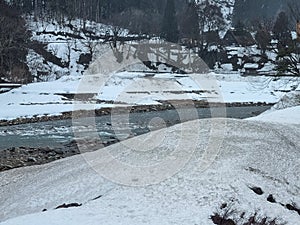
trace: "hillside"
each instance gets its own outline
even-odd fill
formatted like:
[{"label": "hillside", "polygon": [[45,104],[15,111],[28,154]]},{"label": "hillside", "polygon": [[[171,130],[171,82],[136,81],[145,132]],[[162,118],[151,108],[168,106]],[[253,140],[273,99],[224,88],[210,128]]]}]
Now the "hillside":
[{"label": "hillside", "polygon": [[105,40],[104,36],[112,31],[111,27],[103,24],[87,21],[84,29],[82,29],[82,21],[78,19],[69,21],[68,23],[60,24],[57,20],[53,19],[46,21],[39,19],[37,20],[32,17],[27,17],[27,26],[32,34],[32,42],[27,59],[27,63],[31,73],[35,79],[35,81],[44,81],[55,80],[65,76],[71,75],[75,76],[82,75],[96,55],[102,50],[107,48],[108,46],[104,44]]},{"label": "hillside", "polygon": [[[2,81],[24,83],[59,79],[60,77],[68,75],[82,75],[90,63],[102,52],[102,48],[106,48],[110,45],[115,47],[118,40],[120,44],[134,40],[157,38],[172,41],[165,37],[168,32],[170,37],[176,36],[172,42],[191,48],[206,62],[211,69],[221,69],[223,64],[232,65],[233,71],[242,71],[246,63],[258,63],[258,69],[264,71],[271,67],[273,71],[267,74],[274,74],[274,63],[276,59],[276,40],[272,40],[270,35],[275,18],[280,10],[287,8],[287,2],[282,0],[252,0],[212,0],[192,1],[166,0],[162,2],[154,1],[147,5],[145,1],[127,0],[117,5],[117,1],[97,0],[80,2],[72,0],[66,0],[59,4],[57,0],[46,1],[26,1],[14,0],[9,2],[10,6],[5,6],[6,15],[14,15],[19,17],[18,30],[22,31],[10,36],[15,46],[5,46],[0,55],[2,67],[1,77]],[[226,35],[229,28],[236,27],[239,20],[247,24],[240,33],[240,37],[233,33]],[[245,48],[237,50],[247,52],[251,44],[251,56],[247,53],[232,55],[230,45],[237,45]],[[5,23],[12,24],[11,20],[0,25],[4,28],[1,39],[4,43],[5,35],[11,27],[5,27]],[[263,20],[270,18],[273,22],[263,23],[256,22],[256,27],[250,26],[253,20]],[[295,28],[295,17],[289,21],[293,32]],[[261,34],[264,38],[256,39],[256,33],[266,31],[270,32]],[[167,2],[173,2],[174,10],[167,8]],[[24,33],[25,28],[29,29],[26,35],[19,35]],[[173,30],[169,30],[169,23],[173,24]],[[11,49],[16,49],[14,54],[10,55]],[[168,22],[163,30],[163,21]],[[16,45],[14,41],[24,39]],[[259,31],[258,26],[266,26]],[[170,13],[172,20],[166,18]],[[5,0],[1,0],[1,4],[4,5]],[[265,43],[263,48],[260,40]],[[8,16],[7,20],[13,18]],[[233,44],[228,38],[233,40]]]},{"label": "hillside", "polygon": [[[263,20],[269,19],[274,21],[279,13],[280,11],[289,9],[288,8],[288,4],[292,4],[295,8],[300,3],[294,0],[286,1],[288,0],[236,0],[235,2],[233,16],[233,23],[235,24],[240,20],[248,24],[258,19]],[[292,21],[293,25],[292,27],[294,27],[294,25],[295,21]]]}]

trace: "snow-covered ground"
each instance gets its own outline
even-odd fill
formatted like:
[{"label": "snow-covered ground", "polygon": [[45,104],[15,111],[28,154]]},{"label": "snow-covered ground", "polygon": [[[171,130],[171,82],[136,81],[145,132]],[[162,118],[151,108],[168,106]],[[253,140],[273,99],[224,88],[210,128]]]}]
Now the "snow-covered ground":
[{"label": "snow-covered ground", "polygon": [[[121,72],[115,74],[105,81],[102,75],[69,76],[65,76],[58,80],[46,82],[34,83],[23,86],[6,93],[0,94],[0,119],[5,120],[9,120],[21,117],[27,117],[47,115],[58,115],[64,112],[72,111],[74,108],[74,102],[61,94],[91,94],[95,96],[80,103],[80,108],[76,103],[76,109],[112,107],[112,101],[117,105],[123,104],[136,105],[142,105],[161,104],[157,101],[166,100],[206,100],[210,102],[218,102],[222,101],[228,103],[251,102],[257,103],[258,102],[275,103],[288,91],[293,89],[296,83],[288,82],[288,78],[279,79],[275,81],[270,78],[264,77],[243,77],[238,74],[228,74],[224,75],[211,73],[207,74],[186,74],[182,75],[169,73],[158,74],[138,72]],[[84,82],[85,88],[81,88]]]},{"label": "snow-covered ground", "polygon": [[293,124],[300,124],[300,106],[295,106],[297,107],[294,107],[278,110],[273,111],[269,112],[269,111],[262,114],[256,117],[248,119],[250,120],[261,121],[265,121],[274,123]]},{"label": "snow-covered ground", "polygon": [[[85,225],[105,224],[109,225],[126,224],[164,224],[168,225],[213,224],[209,218],[215,212],[220,212],[220,205],[227,202],[237,215],[246,212],[245,219],[256,212],[261,216],[267,216],[271,218],[277,218],[279,222],[285,222],[289,225],[299,224],[299,216],[297,212],[288,210],[285,204],[296,204],[299,208],[300,204],[299,173],[300,143],[299,139],[300,131],[299,124],[276,124],[258,121],[222,119],[207,119],[188,122],[147,134],[128,140],[98,151],[57,161],[46,165],[23,168],[0,173],[1,186],[0,197],[0,225],[30,225],[34,224],[55,225]],[[135,182],[151,180],[165,172],[163,167],[151,176],[145,177],[131,178],[139,175],[134,173],[144,166],[158,165],[165,160],[169,162],[176,161],[171,150],[178,147],[180,138],[186,141],[180,152],[190,159],[184,167],[172,176],[158,183],[147,186],[135,187]],[[114,166],[114,159],[118,160],[132,166],[133,170],[122,170],[122,167]],[[65,203],[79,203],[83,206],[67,209],[53,209]],[[158,144],[148,151],[139,151],[136,146],[148,146]],[[219,144],[217,153],[211,146],[215,139],[222,140]],[[107,161],[101,160],[105,152],[110,154],[115,158]],[[254,186],[262,189],[263,194],[259,195],[251,191]],[[268,115],[274,121],[278,121],[278,113]],[[273,195],[276,203],[267,202],[268,195]],[[198,136],[193,141],[189,140],[190,135],[194,136],[195,132]],[[283,110],[281,113],[288,117],[291,113]],[[161,142],[157,143],[157,137],[166,137]],[[193,145],[197,146],[194,152],[188,152]],[[299,115],[300,107],[292,109]],[[42,212],[43,208],[48,211]],[[123,185],[118,183],[124,181]]]},{"label": "snow-covered ground", "polygon": [[[80,39],[72,37],[77,31],[76,25],[81,26],[79,20],[72,21],[70,26],[61,26],[56,22],[34,22],[29,20],[28,25],[33,32],[33,39],[47,44],[46,50],[70,65],[64,68],[49,62],[43,65],[43,57],[32,50],[27,59],[32,73],[45,72],[51,75],[48,82],[32,83],[0,94],[0,120],[11,120],[16,118],[49,115],[57,115],[74,110],[134,105],[158,105],[167,100],[205,100],[209,102],[242,103],[278,103],[270,110],[256,117],[245,120],[221,119],[207,119],[192,121],[156,131],[124,141],[100,150],[64,159],[43,165],[16,169],[0,173],[0,225],[30,225],[41,224],[45,225],[146,224],[178,225],[203,224],[213,224],[210,218],[215,212],[221,212],[220,206],[224,203],[228,203],[228,209],[235,210],[232,216],[237,217],[245,211],[245,219],[257,212],[262,217],[277,218],[279,222],[289,225],[298,225],[300,220],[298,212],[287,209],[286,205],[290,204],[300,208],[300,171],[299,167],[300,151],[300,130],[299,81],[288,78],[273,79],[269,77],[245,77],[233,72],[233,65],[229,63],[222,65],[219,73],[195,74],[174,74],[167,71],[163,73],[141,72],[128,72],[136,67],[111,75],[108,80],[104,75],[94,74],[84,74],[84,66],[77,63],[81,54],[86,54],[97,45],[85,33],[79,32]],[[87,28],[95,35],[104,35],[110,27],[99,24],[88,23]],[[234,0],[230,0],[222,10],[223,15],[231,16]],[[237,47],[230,47],[232,55],[244,56],[244,49]],[[63,209],[55,209],[58,205],[79,203],[78,207]],[[266,73],[274,69],[272,64],[267,64],[260,70]],[[76,94],[85,95],[84,100],[73,100],[69,98]],[[261,188],[263,194],[259,195],[253,192],[252,187]],[[258,67],[256,63],[247,63],[244,68]],[[267,201],[271,194],[276,202]]]},{"label": "snow-covered ground", "polygon": [[250,118],[247,120],[263,121],[275,123],[292,124],[300,124],[300,91],[296,90],[285,95],[269,110],[256,117]]}]

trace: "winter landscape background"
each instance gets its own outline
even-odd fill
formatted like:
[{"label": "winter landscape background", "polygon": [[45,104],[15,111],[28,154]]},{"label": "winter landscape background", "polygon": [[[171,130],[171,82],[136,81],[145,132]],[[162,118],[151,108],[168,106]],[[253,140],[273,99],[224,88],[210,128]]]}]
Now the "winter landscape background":
[{"label": "winter landscape background", "polygon": [[300,3],[295,0],[122,0],[0,0],[0,225],[125,224],[176,224],[263,225],[300,224],[299,142],[300,96]]}]

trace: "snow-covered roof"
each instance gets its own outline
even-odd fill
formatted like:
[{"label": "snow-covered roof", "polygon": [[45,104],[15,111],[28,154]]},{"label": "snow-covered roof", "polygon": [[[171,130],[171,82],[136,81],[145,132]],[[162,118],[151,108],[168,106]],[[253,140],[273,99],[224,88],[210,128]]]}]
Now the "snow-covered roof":
[{"label": "snow-covered roof", "polygon": [[246,63],[244,66],[245,69],[258,69],[259,67],[260,66],[256,63]]}]

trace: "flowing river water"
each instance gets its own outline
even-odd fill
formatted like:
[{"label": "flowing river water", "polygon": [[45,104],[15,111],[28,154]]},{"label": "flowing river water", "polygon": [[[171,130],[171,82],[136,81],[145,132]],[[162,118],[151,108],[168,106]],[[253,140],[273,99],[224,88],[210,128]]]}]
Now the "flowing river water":
[{"label": "flowing river water", "polygon": [[[0,127],[0,150],[12,147],[30,146],[31,147],[59,147],[73,140],[74,138],[74,123],[70,119],[68,120],[52,121]],[[129,133],[134,136],[146,133],[154,129],[157,129],[183,122],[176,110],[167,110],[163,111],[155,111],[139,113],[130,113],[128,120],[121,118],[114,117],[113,122],[110,115],[95,117],[95,127],[99,136],[103,142],[113,142],[124,135],[124,137],[129,135]],[[225,116],[229,118],[235,118],[242,119],[252,117],[261,113],[269,109],[271,106],[245,106],[241,107],[227,107]],[[198,108],[198,117],[191,116],[184,119],[184,121],[211,117],[211,108]],[[154,118],[158,118],[162,123],[152,123]],[[80,134],[83,136],[88,136],[89,132]],[[188,116],[189,114],[189,109],[185,109]]]}]

